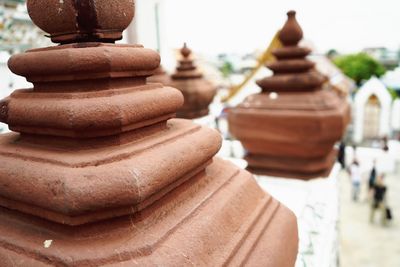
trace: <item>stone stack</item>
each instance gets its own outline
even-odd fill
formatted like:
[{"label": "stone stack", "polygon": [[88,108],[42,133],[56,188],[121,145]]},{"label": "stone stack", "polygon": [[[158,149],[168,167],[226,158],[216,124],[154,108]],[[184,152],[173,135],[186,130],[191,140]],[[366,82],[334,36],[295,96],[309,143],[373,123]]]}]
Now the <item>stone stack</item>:
[{"label": "stone stack", "polygon": [[192,52],[185,43],[180,52],[182,57],[179,61],[175,73],[171,76],[172,80],[171,86],[180,90],[184,97],[184,105],[177,111],[177,116],[181,118],[194,119],[208,115],[209,111],[209,106],[213,99],[216,93],[216,87],[208,81],[204,79],[203,75],[196,67],[191,56]]},{"label": "stone stack", "polygon": [[7,123],[14,132],[0,136],[0,266],[227,266],[293,266],[296,258],[298,237],[295,217],[289,210],[263,191],[248,172],[239,169],[232,164],[214,157],[222,144],[218,132],[182,119],[171,119],[183,103],[183,96],[178,90],[158,84],[147,84],[146,80],[159,66],[160,58],[156,52],[139,46],[114,44],[134,16],[134,0],[63,1],[27,0],[28,8],[31,19],[61,45],[29,51],[12,57],[8,65],[14,73],[24,76],[34,84],[34,88],[19,90],[0,102],[0,121]]},{"label": "stone stack", "polygon": [[278,60],[266,66],[273,71],[273,76],[265,78],[256,83],[262,88],[262,93],[249,96],[244,102],[230,111],[228,116],[230,132],[242,143],[247,152],[246,160],[247,160],[251,171],[261,174],[307,179],[328,175],[336,159],[335,143],[342,138],[350,117],[350,108],[346,100],[341,98],[333,92],[322,88],[326,78],[314,69],[314,63],[305,58],[311,51],[298,45],[303,36],[303,32],[296,20],[294,11],[289,11],[288,19],[278,37],[284,46],[273,53]]}]

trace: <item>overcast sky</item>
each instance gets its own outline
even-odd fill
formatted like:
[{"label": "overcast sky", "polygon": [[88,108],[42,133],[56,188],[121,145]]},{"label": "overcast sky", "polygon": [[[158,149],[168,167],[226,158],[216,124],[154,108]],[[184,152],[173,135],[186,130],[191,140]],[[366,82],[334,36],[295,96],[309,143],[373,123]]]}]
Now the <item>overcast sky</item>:
[{"label": "overcast sky", "polygon": [[256,49],[262,49],[266,47],[277,30],[281,28],[286,19],[286,12],[291,9],[296,10],[298,19],[303,28],[305,38],[313,42],[319,52],[324,52],[333,48],[345,53],[357,51],[365,47],[383,46],[396,49],[400,47],[400,0],[261,0],[167,0],[164,9],[164,40],[170,48],[181,46],[182,42],[187,41],[193,49],[201,53],[235,52],[240,53],[252,52]]}]

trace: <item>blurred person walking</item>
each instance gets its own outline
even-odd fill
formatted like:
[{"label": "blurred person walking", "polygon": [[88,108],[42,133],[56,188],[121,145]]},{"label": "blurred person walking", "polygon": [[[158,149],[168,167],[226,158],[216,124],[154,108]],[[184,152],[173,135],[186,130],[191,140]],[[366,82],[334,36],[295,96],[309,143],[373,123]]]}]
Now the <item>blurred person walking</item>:
[{"label": "blurred person walking", "polygon": [[361,169],[357,160],[358,159],[354,159],[353,162],[350,167],[349,171],[352,184],[352,197],[353,201],[358,201],[360,192],[361,180],[362,176],[361,175]]},{"label": "blurred person walking", "polygon": [[372,223],[374,222],[375,214],[377,210],[379,210],[381,214],[381,222],[383,226],[387,225],[387,220],[392,218],[391,217],[391,212],[389,208],[387,206],[386,196],[387,192],[387,188],[384,182],[384,175],[382,174],[377,177],[373,189],[373,201],[371,206],[370,221]]},{"label": "blurred person walking", "polygon": [[346,156],[345,152],[346,146],[344,141],[341,141],[340,146],[339,144],[338,155],[338,161],[341,165],[342,170],[344,170],[346,167]]},{"label": "blurred person walking", "polygon": [[377,169],[376,167],[377,163],[376,159],[373,161],[373,165],[369,176],[368,185],[368,197],[370,200],[373,196],[375,183],[377,175]]},{"label": "blurred person walking", "polygon": [[386,152],[390,151],[389,150],[388,140],[388,136],[384,136],[382,139],[382,150]]}]

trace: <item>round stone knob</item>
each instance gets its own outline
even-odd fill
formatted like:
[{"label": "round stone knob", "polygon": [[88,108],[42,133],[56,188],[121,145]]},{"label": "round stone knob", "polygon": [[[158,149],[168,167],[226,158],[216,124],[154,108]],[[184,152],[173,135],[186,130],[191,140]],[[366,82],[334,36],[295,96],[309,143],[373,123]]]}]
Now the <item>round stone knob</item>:
[{"label": "round stone knob", "polygon": [[191,55],[192,51],[187,47],[187,43],[184,43],[184,45],[182,49],[180,50],[181,54],[184,58],[188,58]]},{"label": "round stone knob", "polygon": [[134,16],[135,7],[134,0],[120,0],[116,1],[104,0],[28,0],[27,5],[29,14],[34,23],[45,32],[49,33],[52,41],[56,43],[67,43],[96,41],[103,42],[111,42],[122,39],[122,32],[128,27]]},{"label": "round stone knob", "polygon": [[296,13],[295,11],[289,11],[287,14],[288,18],[285,24],[281,30],[279,36],[280,41],[286,46],[294,46],[298,44],[299,42],[303,37],[303,32],[295,17]]}]

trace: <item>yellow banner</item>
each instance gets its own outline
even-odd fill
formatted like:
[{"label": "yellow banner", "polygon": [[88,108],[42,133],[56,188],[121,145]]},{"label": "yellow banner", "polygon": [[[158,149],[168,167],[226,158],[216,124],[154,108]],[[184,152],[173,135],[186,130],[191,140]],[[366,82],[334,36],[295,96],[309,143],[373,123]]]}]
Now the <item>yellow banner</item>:
[{"label": "yellow banner", "polygon": [[243,82],[230,88],[229,93],[227,96],[222,99],[223,103],[228,101],[241,91],[247,84],[256,74],[260,68],[264,67],[266,64],[275,60],[275,58],[272,53],[275,49],[282,47],[282,45],[278,37],[279,35],[279,30],[275,35],[269,46],[267,48],[257,61],[257,65],[255,67],[246,77],[243,81]]}]

